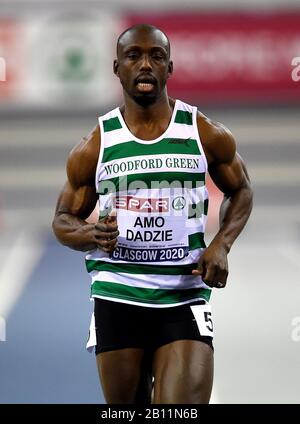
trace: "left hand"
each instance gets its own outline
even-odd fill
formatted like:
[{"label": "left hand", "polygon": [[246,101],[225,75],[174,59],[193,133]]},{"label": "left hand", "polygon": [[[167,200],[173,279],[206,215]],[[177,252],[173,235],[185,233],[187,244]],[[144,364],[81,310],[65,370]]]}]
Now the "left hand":
[{"label": "left hand", "polygon": [[200,275],[204,283],[209,286],[219,288],[224,288],[226,285],[228,274],[228,266],[227,255],[228,253],[222,244],[216,242],[212,242],[207,248],[201,256],[198,262],[197,269],[193,270],[192,273],[194,275]]}]

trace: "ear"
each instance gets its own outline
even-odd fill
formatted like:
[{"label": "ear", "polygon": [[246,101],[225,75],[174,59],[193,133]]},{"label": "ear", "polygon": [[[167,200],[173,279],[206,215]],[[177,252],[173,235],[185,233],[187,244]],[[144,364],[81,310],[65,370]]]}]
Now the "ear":
[{"label": "ear", "polygon": [[167,75],[168,79],[173,73],[173,61],[170,61],[168,65],[168,77]]},{"label": "ear", "polygon": [[117,59],[115,59],[113,63],[113,71],[115,75],[119,77],[119,64]]}]

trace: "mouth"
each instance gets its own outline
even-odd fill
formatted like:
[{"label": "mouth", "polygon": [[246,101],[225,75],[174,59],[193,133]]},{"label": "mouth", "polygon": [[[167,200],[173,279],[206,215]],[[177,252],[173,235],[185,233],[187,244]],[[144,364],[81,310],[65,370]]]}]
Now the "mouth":
[{"label": "mouth", "polygon": [[137,85],[137,89],[141,92],[151,92],[154,88],[154,84],[150,83],[138,83]]},{"label": "mouth", "polygon": [[138,90],[138,91],[146,93],[149,92],[153,91],[156,84],[156,80],[153,78],[147,77],[149,78],[143,77],[141,77],[136,79],[136,86]]}]

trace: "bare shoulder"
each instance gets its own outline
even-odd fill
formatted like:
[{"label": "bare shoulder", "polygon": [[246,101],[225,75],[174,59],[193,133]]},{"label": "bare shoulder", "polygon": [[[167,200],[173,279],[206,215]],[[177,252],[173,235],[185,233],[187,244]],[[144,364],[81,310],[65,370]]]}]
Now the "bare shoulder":
[{"label": "bare shoulder", "polygon": [[67,164],[67,173],[69,181],[74,188],[89,185],[94,185],[95,174],[99,155],[100,145],[100,130],[98,124],[88,135],[83,137],[80,141],[71,151],[68,157]]},{"label": "bare shoulder", "polygon": [[197,116],[197,123],[199,134],[204,150],[207,160],[209,164],[214,163],[227,163],[232,161],[235,156],[236,152],[236,143],[232,133],[226,126],[219,122],[213,121],[202,113],[198,111]]}]

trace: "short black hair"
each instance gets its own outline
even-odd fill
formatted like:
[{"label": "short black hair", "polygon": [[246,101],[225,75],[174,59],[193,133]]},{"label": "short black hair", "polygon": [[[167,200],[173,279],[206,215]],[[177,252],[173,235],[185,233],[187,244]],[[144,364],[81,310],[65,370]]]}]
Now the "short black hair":
[{"label": "short black hair", "polygon": [[166,39],[167,43],[167,49],[169,57],[170,57],[170,42],[168,37],[165,32],[164,32],[159,28],[153,25],[149,24],[137,24],[128,28],[121,33],[118,38],[117,43],[117,55],[118,53],[118,49],[123,37],[129,32],[131,32],[142,29],[150,31],[159,31]]}]

